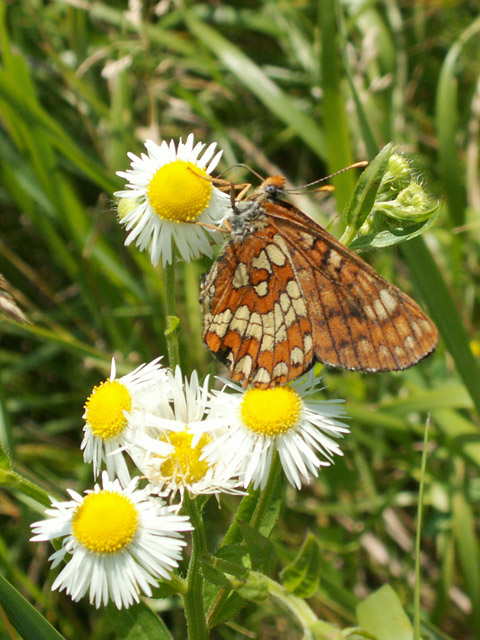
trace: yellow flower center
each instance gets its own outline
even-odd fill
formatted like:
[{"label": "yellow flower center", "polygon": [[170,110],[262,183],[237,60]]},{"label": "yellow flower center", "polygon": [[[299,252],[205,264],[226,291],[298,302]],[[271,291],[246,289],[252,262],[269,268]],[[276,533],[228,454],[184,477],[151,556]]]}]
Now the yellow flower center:
[{"label": "yellow flower center", "polygon": [[108,554],[118,552],[127,546],[133,538],[137,530],[138,524],[138,512],[130,499],[125,496],[112,491],[103,490],[96,493],[92,493],[85,497],[81,505],[76,509],[72,521],[73,536],[85,547],[92,552]]},{"label": "yellow flower center", "polygon": [[241,418],[245,426],[256,433],[272,437],[282,435],[297,424],[301,414],[303,402],[298,393],[289,386],[279,386],[274,388],[265,390],[254,388],[249,389],[245,392],[240,409]]},{"label": "yellow flower center", "polygon": [[130,393],[127,388],[123,384],[116,380],[111,381],[107,380],[96,386],[87,400],[85,404],[86,416],[86,420],[89,425],[94,436],[106,440],[118,436],[126,426],[127,422],[123,412],[130,411],[132,402]]},{"label": "yellow flower center", "polygon": [[186,222],[195,220],[209,205],[213,187],[205,170],[190,162],[178,160],[162,166],[153,176],[148,187],[148,200],[155,213],[162,219],[178,222]]},{"label": "yellow flower center", "polygon": [[200,439],[196,446],[192,448],[193,435],[184,430],[183,432],[169,434],[168,439],[164,438],[176,449],[170,455],[168,459],[163,462],[159,470],[162,478],[171,478],[181,484],[191,484],[197,482],[203,478],[207,472],[209,467],[208,463],[204,460],[200,460],[203,448],[210,442],[210,438],[206,434],[202,434]]}]

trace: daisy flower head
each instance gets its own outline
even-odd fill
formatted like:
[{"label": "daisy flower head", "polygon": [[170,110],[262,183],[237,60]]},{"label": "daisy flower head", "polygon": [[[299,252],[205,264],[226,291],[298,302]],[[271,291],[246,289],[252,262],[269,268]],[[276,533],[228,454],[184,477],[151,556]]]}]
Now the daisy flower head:
[{"label": "daisy flower head", "polygon": [[289,385],[265,389],[252,387],[244,390],[232,383],[228,383],[237,393],[218,394],[212,407],[214,415],[224,418],[229,427],[227,432],[206,446],[205,451],[206,460],[212,463],[222,460],[225,466],[231,470],[236,469],[241,475],[245,489],[251,482],[255,488],[266,486],[274,452],[278,450],[282,467],[289,482],[299,490],[303,484],[308,484],[311,476],[317,477],[320,467],[332,465],[334,455],[343,455],[336,439],[349,431],[348,426],[338,419],[346,415],[340,406],[341,400],[319,400],[311,397],[320,390],[312,370]]},{"label": "daisy flower head", "polygon": [[208,239],[217,232],[191,222],[199,222],[217,225],[231,212],[230,198],[215,187],[209,177],[221,158],[222,151],[215,153],[216,143],[210,144],[203,154],[205,144],[200,142],[194,145],[194,136],[190,133],[185,143],[180,139],[177,148],[173,140],[168,144],[165,140],[159,145],[150,140],[145,143],[147,152],[138,157],[130,152],[131,168],[116,173],[127,181],[126,189],[115,193],[118,198],[134,198],[135,206],[123,208],[120,221],[129,233],[125,242],[127,246],[133,242],[143,251],[149,244],[151,260],[154,266],[161,260],[163,265],[172,263],[172,242],[176,246],[183,260],[190,261],[203,254],[212,257],[212,250]]},{"label": "daisy flower head", "polygon": [[[181,371],[178,366],[174,373],[169,372],[170,401],[162,405],[155,416],[149,416],[148,427],[150,433],[155,429],[156,437],[144,438],[140,444],[133,443],[127,449],[136,465],[150,483],[151,490],[171,494],[172,499],[179,492],[182,499],[186,490],[192,495],[219,493],[244,493],[236,488],[239,483],[236,473],[230,473],[221,460],[212,464],[202,458],[205,446],[225,430],[223,419],[210,419],[208,406],[209,402],[208,377],[202,386],[195,371],[189,379],[183,380]],[[171,446],[171,450],[165,453],[158,450],[158,444]]]},{"label": "daisy flower head", "polygon": [[52,501],[51,507],[45,511],[46,519],[32,524],[33,536],[31,541],[46,541],[63,537],[61,548],[50,556],[53,568],[59,565],[68,553],[71,557],[52,585],[52,590],[64,590],[76,602],[88,591],[90,603],[98,607],[113,601],[118,608],[128,607],[139,600],[139,592],[151,597],[151,586],[158,586],[158,580],[169,580],[181,557],[182,547],[186,545],[181,533],[192,529],[187,516],[178,515],[158,497],[152,497],[147,491],[136,488],[138,478],[134,479],[123,489],[118,480],[110,481],[107,472],[102,473],[102,487],[97,485],[83,496],[72,490],[67,490],[72,500],[63,502]]},{"label": "daisy flower head", "polygon": [[[160,366],[160,357],[147,364],[143,364],[123,377],[117,378],[115,360],[112,359],[110,378],[94,387],[84,406],[84,436],[80,447],[84,452],[84,460],[88,463],[93,462],[94,479],[99,475],[102,462],[105,462],[109,477],[118,477],[124,485],[129,482],[130,476],[122,451],[127,443],[135,436],[139,423],[143,422],[151,412],[155,411],[163,396],[168,394],[166,369]],[[170,450],[169,445],[164,445],[165,452]]]}]

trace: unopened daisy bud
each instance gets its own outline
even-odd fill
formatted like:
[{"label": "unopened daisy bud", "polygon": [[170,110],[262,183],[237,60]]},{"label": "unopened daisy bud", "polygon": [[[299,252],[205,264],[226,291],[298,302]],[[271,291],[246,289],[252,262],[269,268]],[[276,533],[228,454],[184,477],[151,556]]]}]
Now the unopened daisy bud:
[{"label": "unopened daisy bud", "polygon": [[394,199],[401,190],[407,187],[412,179],[412,173],[408,162],[403,156],[393,153],[389,158],[387,168],[381,180],[375,199],[375,205],[379,202]]},{"label": "unopened daisy bud", "polygon": [[139,204],[139,200],[131,198],[119,198],[117,205],[117,212],[120,222],[129,214],[134,211]]},{"label": "unopened daisy bud", "polygon": [[415,211],[424,212],[430,208],[429,198],[421,186],[417,182],[412,182],[404,189],[399,193],[396,200],[399,206],[409,209],[413,212]]},{"label": "unopened daisy bud", "polygon": [[[213,256],[209,238],[217,233],[214,229],[192,223],[200,222],[216,226],[231,213],[230,198],[215,187],[209,177],[221,159],[222,151],[215,153],[217,143],[213,143],[202,153],[206,145],[198,142],[194,147],[194,137],[191,133],[184,144],[181,139],[176,148],[173,140],[168,144],[164,141],[159,145],[150,140],[145,143],[147,153],[138,157],[130,152],[131,170],[116,172],[119,176],[127,180],[126,189],[113,194],[120,198],[119,211],[120,222],[129,233],[125,242],[126,246],[134,242],[142,250],[149,246],[152,263],[156,265],[161,260],[163,265],[171,263],[173,259],[173,244],[177,248],[183,260],[189,261],[202,255]],[[124,199],[134,199],[136,205],[126,212],[126,205],[122,203]]]},{"label": "unopened daisy bud", "polygon": [[102,487],[95,485],[94,489],[82,496],[72,490],[67,490],[73,500],[66,502],[58,502],[52,499],[52,506],[45,511],[47,519],[31,524],[34,535],[31,541],[47,541],[63,537],[61,548],[50,556],[53,569],[64,560],[67,554],[72,555],[52,586],[52,590],[64,590],[77,602],[88,590],[90,602],[98,608],[112,600],[118,608],[128,607],[139,600],[139,592],[151,597],[151,586],[157,587],[160,580],[169,580],[181,557],[181,548],[186,545],[181,533],[192,529],[188,517],[174,514],[175,507],[166,506],[160,498],[151,496],[147,491],[136,488],[138,478],[134,479],[123,489],[118,480],[110,481],[106,472],[102,474]]},{"label": "unopened daisy bud", "polygon": [[400,191],[395,199],[380,203],[376,207],[376,211],[384,213],[387,216],[396,220],[405,221],[411,224],[425,221],[437,212],[438,206],[437,202],[433,206],[429,198],[421,186],[415,182],[411,182],[407,187]]},{"label": "unopened daisy bud", "polygon": [[[110,378],[95,386],[85,404],[85,411],[83,417],[85,421],[84,436],[81,447],[84,451],[84,462],[93,463],[93,471],[95,479],[99,475],[102,462],[105,462],[110,477],[118,477],[125,485],[130,478],[122,452],[128,442],[137,438],[135,431],[137,427],[141,426],[150,413],[155,411],[163,396],[168,395],[166,370],[160,366],[160,357],[148,364],[143,364],[132,372],[120,378],[116,378],[116,368],[114,358],[112,364]],[[171,448],[164,443],[162,451],[166,454]]]}]

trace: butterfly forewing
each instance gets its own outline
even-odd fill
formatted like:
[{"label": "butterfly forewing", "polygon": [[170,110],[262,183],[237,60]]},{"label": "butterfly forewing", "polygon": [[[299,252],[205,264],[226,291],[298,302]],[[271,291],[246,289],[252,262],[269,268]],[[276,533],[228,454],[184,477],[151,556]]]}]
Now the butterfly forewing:
[{"label": "butterfly forewing", "polygon": [[438,339],[436,327],[413,300],[379,275],[365,262],[292,205],[279,201],[269,201],[263,194],[236,205],[237,220],[232,238],[205,278],[201,295],[204,309],[203,338],[208,347],[228,364],[233,380],[266,388],[292,380],[309,368],[316,359],[331,366],[368,371],[387,371],[404,369],[414,364],[434,350]]},{"label": "butterfly forewing", "polygon": [[219,257],[203,283],[204,326],[203,337],[208,347],[230,366],[233,379],[246,384],[250,382],[265,387],[286,382],[300,375],[313,361],[312,327],[303,299],[298,294],[298,284],[288,281],[291,269],[288,258],[268,235],[269,231],[275,231],[273,227],[251,235],[248,243],[230,242]]}]

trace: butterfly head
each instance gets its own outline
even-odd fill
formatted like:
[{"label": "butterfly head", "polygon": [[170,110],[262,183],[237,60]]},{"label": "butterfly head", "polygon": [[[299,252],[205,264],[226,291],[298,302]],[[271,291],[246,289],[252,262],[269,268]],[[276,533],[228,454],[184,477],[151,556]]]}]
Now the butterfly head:
[{"label": "butterfly head", "polygon": [[275,176],[270,176],[264,180],[251,197],[251,199],[262,202],[269,201],[280,201],[286,192],[285,186],[286,184],[286,179],[282,176],[277,175]]},{"label": "butterfly head", "polygon": [[285,189],[286,179],[281,176],[270,176],[262,182],[252,195],[244,200],[237,200],[233,209],[233,215],[229,220],[232,232],[232,237],[237,240],[243,242],[245,238],[253,232],[267,225],[267,221],[262,219],[265,213],[263,206],[265,202],[281,202],[282,197],[285,193]]}]

